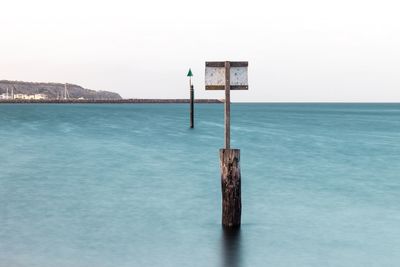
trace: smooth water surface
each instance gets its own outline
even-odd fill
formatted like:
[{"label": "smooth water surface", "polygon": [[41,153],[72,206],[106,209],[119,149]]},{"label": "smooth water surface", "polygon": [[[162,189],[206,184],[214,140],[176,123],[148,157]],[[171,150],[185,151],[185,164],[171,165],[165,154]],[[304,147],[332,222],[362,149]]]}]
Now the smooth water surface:
[{"label": "smooth water surface", "polygon": [[188,129],[188,105],[181,104],[97,105],[5,105],[0,105],[0,267],[77,267],[186,266],[294,266],[298,267],[343,266],[400,266],[400,104],[232,104],[232,146],[241,149],[243,215],[241,231],[234,233],[224,233],[220,227],[221,205],[218,149],[223,145],[223,104],[196,105],[196,129]]}]

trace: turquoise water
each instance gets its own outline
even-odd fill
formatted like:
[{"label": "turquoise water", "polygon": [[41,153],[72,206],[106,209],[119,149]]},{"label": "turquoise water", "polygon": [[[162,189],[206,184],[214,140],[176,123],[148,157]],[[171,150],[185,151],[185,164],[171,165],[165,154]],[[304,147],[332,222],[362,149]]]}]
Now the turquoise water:
[{"label": "turquoise water", "polygon": [[400,266],[400,104],[232,104],[232,146],[241,149],[243,222],[240,232],[224,233],[220,227],[221,205],[218,149],[223,145],[223,105],[205,104],[196,106],[196,129],[188,129],[188,105],[149,105],[0,105],[0,267],[55,267],[202,266],[336,266]]}]

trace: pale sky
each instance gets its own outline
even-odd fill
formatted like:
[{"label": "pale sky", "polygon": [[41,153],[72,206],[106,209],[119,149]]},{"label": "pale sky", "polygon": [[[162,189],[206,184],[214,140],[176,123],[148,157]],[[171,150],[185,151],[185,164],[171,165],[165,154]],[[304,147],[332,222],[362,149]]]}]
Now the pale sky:
[{"label": "pale sky", "polygon": [[204,91],[204,61],[249,61],[249,90],[232,92],[232,101],[263,101],[267,102],[284,101],[371,101],[400,102],[400,2],[383,0],[376,1],[360,0],[313,1],[307,0],[242,1],[226,0],[147,1],[21,0],[0,0],[0,79],[43,82],[65,82],[78,84],[86,88],[119,92],[124,98],[187,98],[189,94],[188,81],[186,75],[189,67],[193,69],[196,98],[223,98],[223,92]]}]

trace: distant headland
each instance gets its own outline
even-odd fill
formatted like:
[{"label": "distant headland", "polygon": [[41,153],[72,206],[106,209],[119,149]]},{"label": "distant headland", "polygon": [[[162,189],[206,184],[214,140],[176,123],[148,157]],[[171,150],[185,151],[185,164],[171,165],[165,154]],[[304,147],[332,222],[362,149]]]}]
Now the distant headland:
[{"label": "distant headland", "polygon": [[[189,99],[124,99],[117,93],[106,91],[98,91],[84,88],[78,85],[73,84],[51,83],[41,83],[17,81],[0,80],[0,103],[18,103],[22,104],[27,103],[50,103],[59,104],[100,103],[109,103],[113,104],[124,103],[189,103]],[[223,103],[223,100],[213,99],[196,99],[194,103]]]},{"label": "distant headland", "polygon": [[106,91],[97,91],[89,89],[86,89],[78,85],[73,84],[51,83],[41,83],[17,81],[0,80],[0,100],[79,100],[119,100],[123,98],[117,93]]}]

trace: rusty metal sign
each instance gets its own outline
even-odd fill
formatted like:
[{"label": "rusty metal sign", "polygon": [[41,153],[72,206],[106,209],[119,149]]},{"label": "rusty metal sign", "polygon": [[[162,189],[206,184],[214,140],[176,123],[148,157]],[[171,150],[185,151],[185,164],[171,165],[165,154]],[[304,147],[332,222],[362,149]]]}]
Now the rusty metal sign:
[{"label": "rusty metal sign", "polygon": [[[206,90],[225,90],[225,82],[226,78],[225,71],[225,62],[206,62],[205,75],[205,84]],[[230,90],[248,90],[248,62],[241,61],[239,62],[230,62]]]}]

